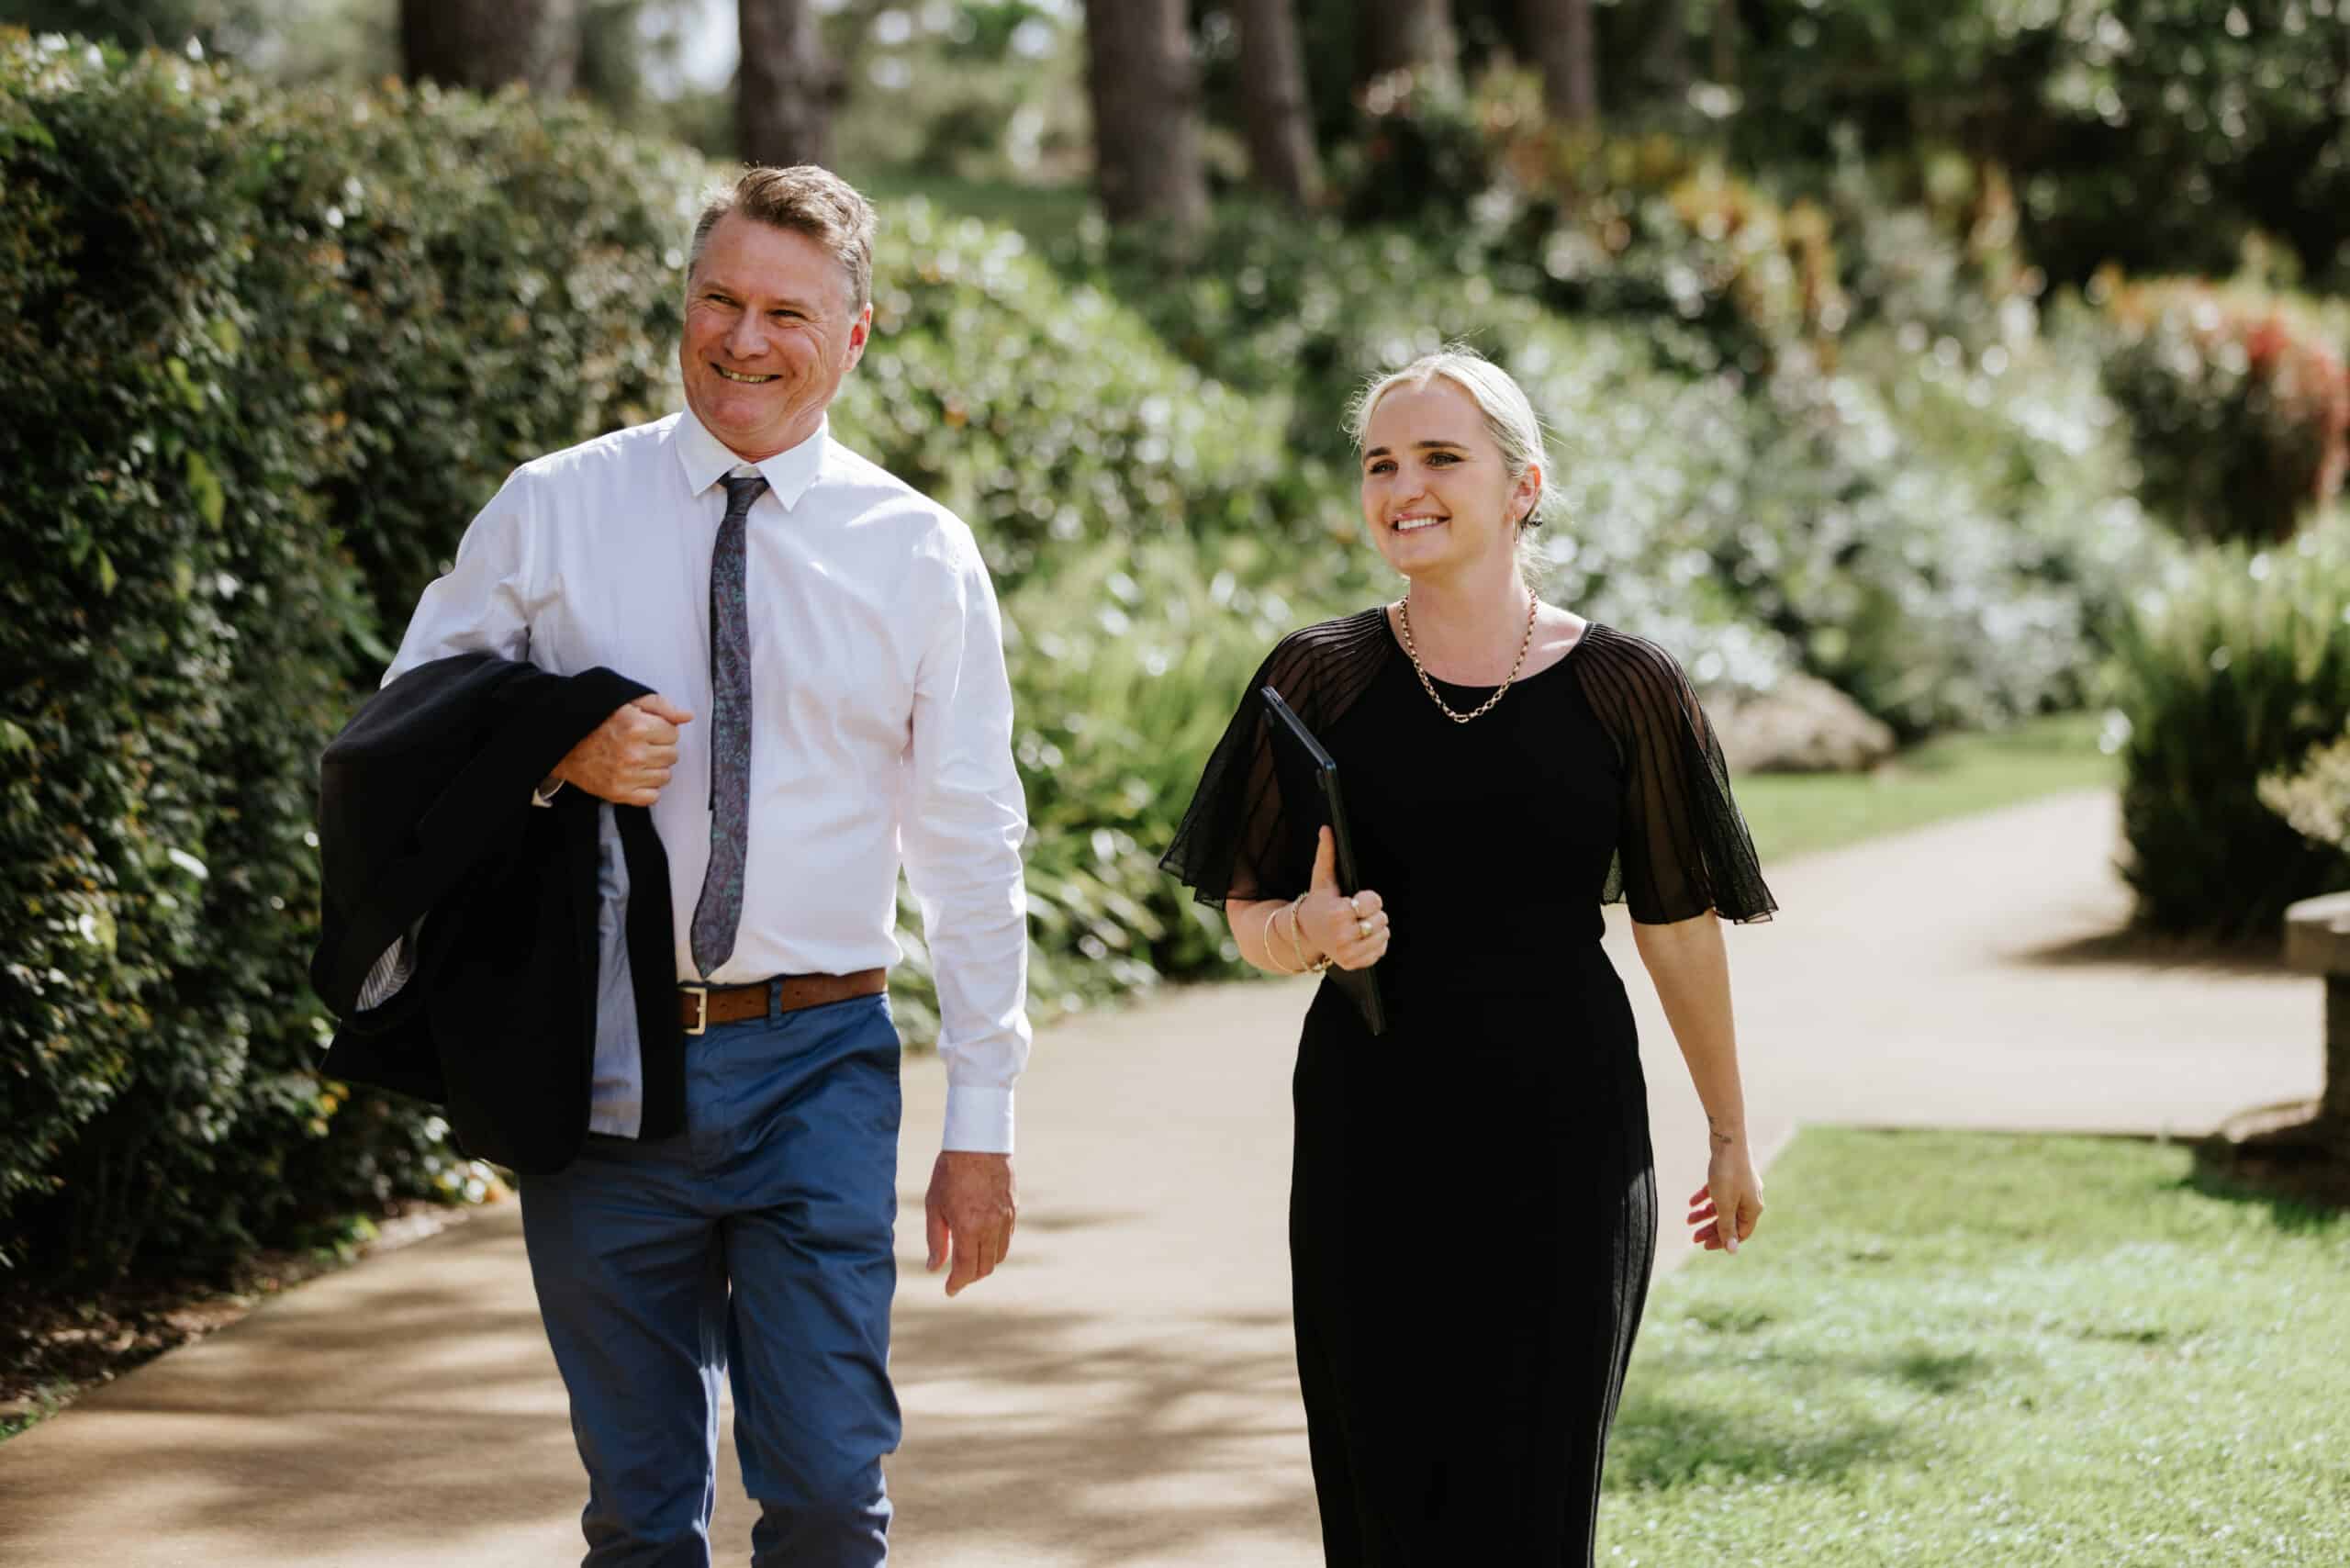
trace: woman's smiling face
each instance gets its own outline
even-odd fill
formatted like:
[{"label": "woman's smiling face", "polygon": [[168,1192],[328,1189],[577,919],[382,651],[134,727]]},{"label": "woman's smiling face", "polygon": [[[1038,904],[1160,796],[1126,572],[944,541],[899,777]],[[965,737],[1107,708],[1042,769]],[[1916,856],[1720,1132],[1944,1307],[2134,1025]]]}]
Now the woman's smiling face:
[{"label": "woman's smiling face", "polygon": [[1466,389],[1444,375],[1432,375],[1419,385],[1396,385],[1379,399],[1364,426],[1360,492],[1363,515],[1378,548],[1392,567],[1407,577],[1460,567],[1495,553],[1508,555],[1515,548],[1516,525],[1534,506],[1542,484],[1539,466],[1515,476],[1479,405]]}]

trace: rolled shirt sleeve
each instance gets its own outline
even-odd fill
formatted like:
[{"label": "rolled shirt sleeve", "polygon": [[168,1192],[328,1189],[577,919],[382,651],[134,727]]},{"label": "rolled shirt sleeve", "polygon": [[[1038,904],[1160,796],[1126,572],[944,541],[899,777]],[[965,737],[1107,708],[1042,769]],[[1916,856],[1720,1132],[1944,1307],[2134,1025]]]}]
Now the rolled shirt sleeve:
[{"label": "rolled shirt sleeve", "polygon": [[1020,848],[1027,828],[1024,801],[1012,750],[1013,709],[995,596],[973,540],[958,524],[947,566],[951,576],[918,670],[911,722],[908,794],[901,845],[908,879],[921,909],[937,990],[941,1023],[938,1047],[949,1076],[943,1148],[1010,1153],[1013,1140],[1013,1084],[1028,1058],[1032,1036],[1025,1014],[1027,932]]}]

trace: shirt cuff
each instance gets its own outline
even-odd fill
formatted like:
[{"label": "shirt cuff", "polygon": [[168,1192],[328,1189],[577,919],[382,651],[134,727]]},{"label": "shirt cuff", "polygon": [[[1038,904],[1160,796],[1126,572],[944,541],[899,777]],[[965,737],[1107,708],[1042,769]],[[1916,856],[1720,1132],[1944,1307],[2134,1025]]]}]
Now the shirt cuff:
[{"label": "shirt cuff", "polygon": [[1013,1091],[1010,1088],[950,1085],[947,1092],[942,1149],[949,1151],[969,1151],[1010,1154],[1013,1146]]}]

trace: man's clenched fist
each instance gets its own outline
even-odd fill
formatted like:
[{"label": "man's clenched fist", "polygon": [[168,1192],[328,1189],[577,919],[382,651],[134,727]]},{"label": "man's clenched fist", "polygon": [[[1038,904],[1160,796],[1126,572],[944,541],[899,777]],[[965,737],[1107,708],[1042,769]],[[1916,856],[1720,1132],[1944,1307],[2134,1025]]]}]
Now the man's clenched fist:
[{"label": "man's clenched fist", "polygon": [[647,694],[614,711],[597,729],[579,742],[560,762],[551,777],[617,804],[652,806],[670,778],[677,758],[678,727],[692,721],[693,715],[657,694]]}]

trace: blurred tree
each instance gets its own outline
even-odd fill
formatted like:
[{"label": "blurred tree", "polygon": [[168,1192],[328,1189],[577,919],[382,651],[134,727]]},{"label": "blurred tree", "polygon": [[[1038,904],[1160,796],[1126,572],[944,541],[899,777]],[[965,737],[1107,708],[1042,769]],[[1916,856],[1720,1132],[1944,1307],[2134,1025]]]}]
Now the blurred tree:
[{"label": "blurred tree", "polygon": [[643,119],[650,95],[646,78],[647,59],[653,41],[643,37],[640,25],[646,8],[643,0],[578,0],[579,54],[575,84],[580,95],[599,106],[621,123],[635,126]]},{"label": "blurred tree", "polygon": [[1639,21],[1635,78],[1644,88],[1658,95],[1680,98],[1692,83],[1688,59],[1687,7],[1684,0],[1649,0]]},{"label": "blurred tree", "polygon": [[1570,126],[1595,125],[1599,109],[1592,0],[1520,0],[1521,34],[1542,72],[1544,103],[1551,117]]},{"label": "blurred tree", "polygon": [[1090,95],[1093,107],[1097,190],[1111,219],[1120,224],[1140,219],[1166,221],[1181,233],[1195,233],[1205,226],[1208,208],[1197,95],[1192,64],[1184,0],[1086,0],[1086,22]]},{"label": "blurred tree", "polygon": [[1238,5],[1243,111],[1253,175],[1259,184],[1292,202],[1310,205],[1319,195],[1320,173],[1292,0],[1241,0]]},{"label": "blurred tree", "polygon": [[399,0],[399,37],[407,73],[410,79],[487,92],[512,82],[525,82],[534,93],[566,95],[573,85],[580,51],[578,0],[506,0],[503,4],[483,5],[475,0]]},{"label": "blurred tree", "polygon": [[737,141],[742,158],[761,164],[831,163],[833,112],[846,96],[846,80],[824,48],[813,0],[739,0],[740,65],[736,84]]},{"label": "blurred tree", "polygon": [[1717,83],[1727,84],[1737,81],[1740,19],[1739,0],[1714,0],[1709,19],[1710,76]]},{"label": "blurred tree", "polygon": [[1449,0],[1360,0],[1356,65],[1357,85],[1396,71],[1429,72],[1445,75],[1458,70],[1459,50]]},{"label": "blurred tree", "polygon": [[2350,277],[2350,5],[2342,0],[2083,0],[2026,5],[1889,0],[1825,6],[1796,0],[1742,0],[1737,10],[1742,110],[1727,126],[1738,155],[1754,164],[1830,163],[1843,143],[1865,157],[1916,161],[1922,150],[1953,147],[2014,174],[2025,250],[2053,281],[2083,283],[2109,260],[2133,273],[2233,271],[2247,235],[2259,230],[2288,240],[2308,278],[2333,286]]}]

